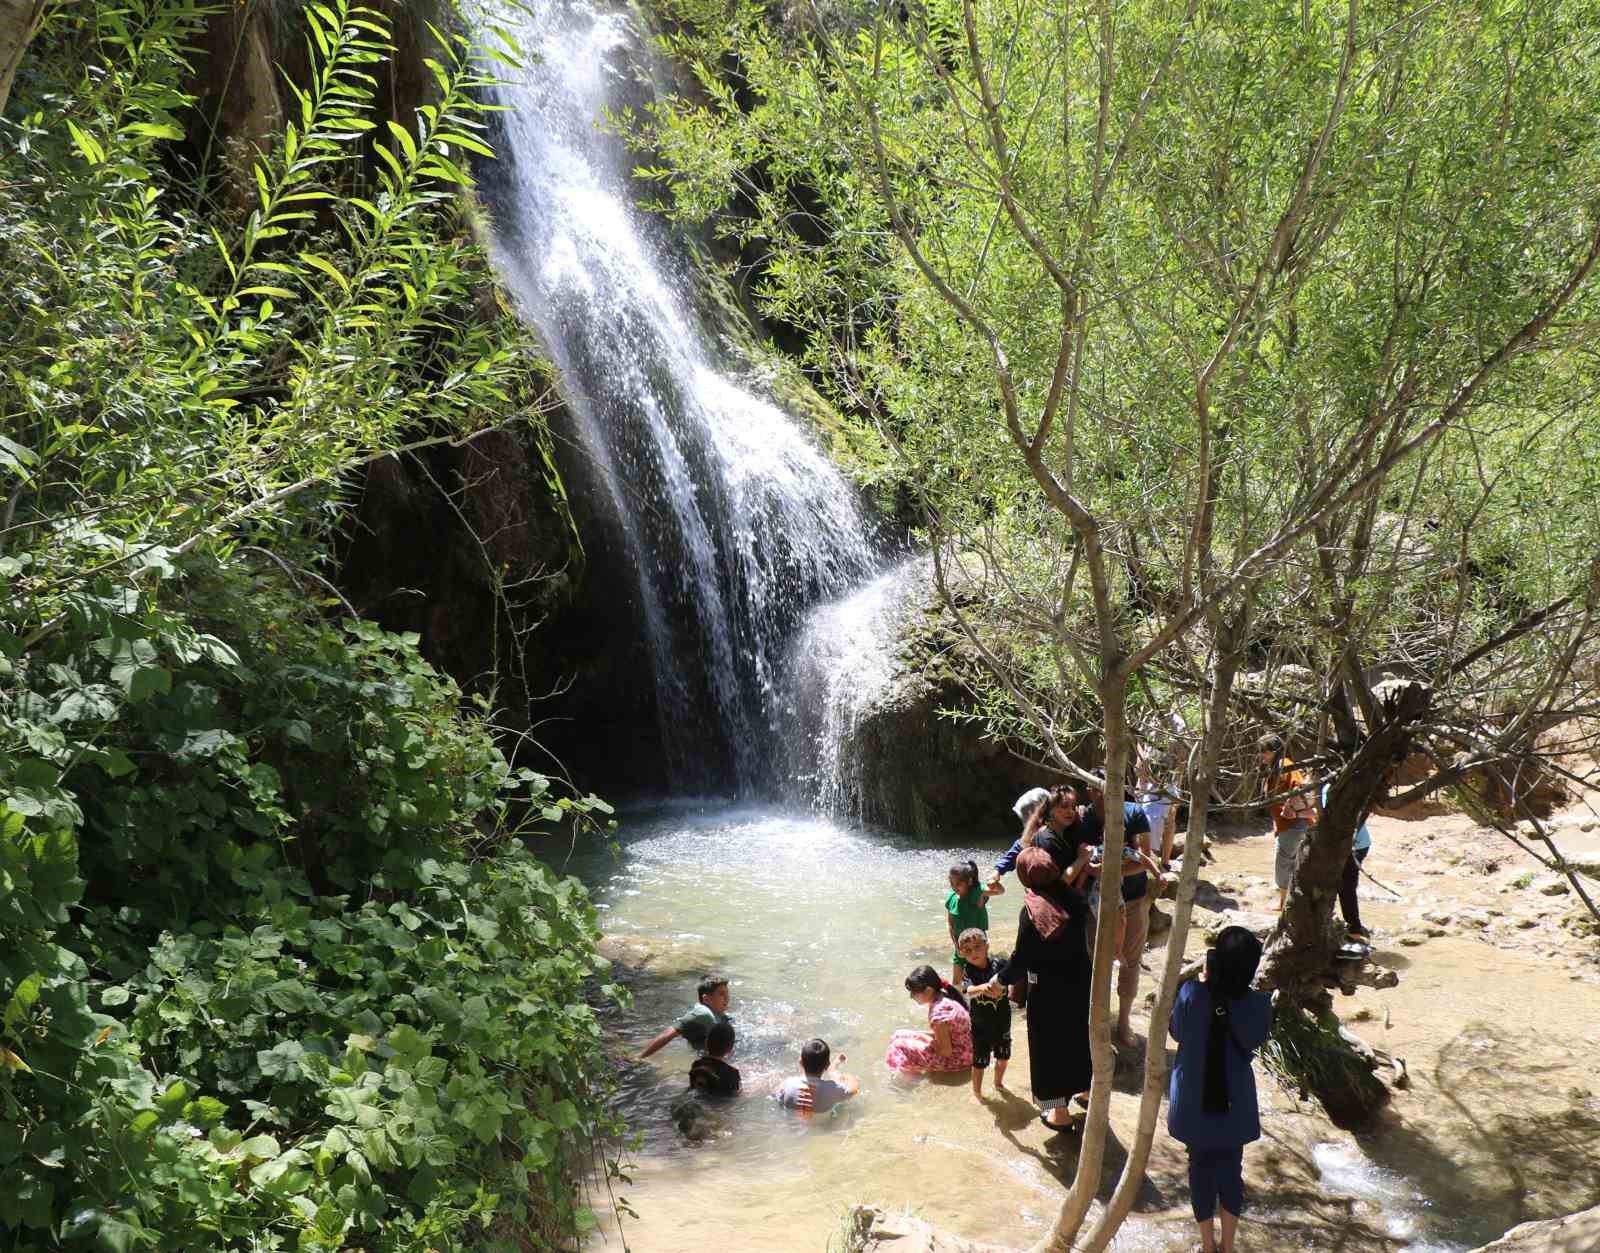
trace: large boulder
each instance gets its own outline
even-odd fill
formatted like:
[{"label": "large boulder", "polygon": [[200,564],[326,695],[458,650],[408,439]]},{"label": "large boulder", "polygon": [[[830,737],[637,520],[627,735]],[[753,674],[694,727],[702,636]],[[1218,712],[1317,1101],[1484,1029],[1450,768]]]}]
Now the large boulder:
[{"label": "large boulder", "polygon": [[1523,1223],[1512,1229],[1499,1239],[1481,1247],[1474,1253],[1591,1253],[1600,1248],[1600,1205],[1590,1209],[1555,1219]]}]

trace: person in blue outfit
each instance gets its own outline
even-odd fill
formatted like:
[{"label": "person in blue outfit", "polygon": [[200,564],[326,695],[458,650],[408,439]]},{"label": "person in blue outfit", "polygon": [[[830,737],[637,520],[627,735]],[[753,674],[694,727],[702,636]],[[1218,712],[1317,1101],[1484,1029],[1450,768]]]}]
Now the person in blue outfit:
[{"label": "person in blue outfit", "polygon": [[[1273,1014],[1270,996],[1250,989],[1263,952],[1261,942],[1244,927],[1230,926],[1222,931],[1206,959],[1205,974],[1181,987],[1170,1020],[1171,1035],[1177,1043],[1177,1058],[1170,1077],[1168,1132],[1188,1149],[1192,1209],[1206,1253],[1231,1253],[1244,1200],[1242,1170],[1243,1146],[1260,1138],[1261,1131],[1252,1056],[1270,1034]],[[1214,1219],[1221,1204],[1221,1240],[1219,1246]]]},{"label": "person in blue outfit", "polygon": [[[1361,922],[1358,897],[1358,888],[1361,866],[1371,850],[1373,842],[1364,816],[1353,838],[1351,853],[1343,869],[1338,899],[1341,913],[1347,926],[1348,939],[1370,944],[1372,934]],[[1326,807],[1331,784],[1324,784],[1321,794],[1322,805]]]}]

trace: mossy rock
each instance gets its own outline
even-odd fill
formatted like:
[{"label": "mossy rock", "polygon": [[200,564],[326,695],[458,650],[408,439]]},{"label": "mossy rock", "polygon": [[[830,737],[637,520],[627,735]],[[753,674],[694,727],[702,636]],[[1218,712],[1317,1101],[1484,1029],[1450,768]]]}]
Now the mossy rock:
[{"label": "mossy rock", "polygon": [[1375,1074],[1372,1058],[1363,1055],[1341,1034],[1339,1021],[1331,1011],[1319,1013],[1285,1003],[1278,1007],[1269,1041],[1263,1052],[1263,1060],[1287,1087],[1298,1090],[1302,1098],[1314,1095],[1336,1128],[1356,1130],[1369,1126],[1389,1100],[1389,1089]]}]

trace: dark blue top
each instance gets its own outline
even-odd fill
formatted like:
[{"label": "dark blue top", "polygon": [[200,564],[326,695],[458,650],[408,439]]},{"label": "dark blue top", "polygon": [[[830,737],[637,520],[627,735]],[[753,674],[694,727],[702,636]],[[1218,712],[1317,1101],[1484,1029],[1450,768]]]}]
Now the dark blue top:
[{"label": "dark blue top", "polygon": [[[1136,836],[1151,834],[1150,823],[1141,805],[1133,802],[1126,802],[1124,806],[1124,843],[1132,847],[1136,842]],[[1101,815],[1091,807],[1080,819],[1075,829],[1083,833],[1081,839],[1093,844],[1104,844],[1104,821]],[[1121,881],[1122,898],[1126,901],[1138,900],[1144,896],[1148,888],[1148,874],[1142,873],[1123,877]]]},{"label": "dark blue top", "polygon": [[1207,1113],[1203,1108],[1208,1033],[1213,1011],[1209,985],[1193,979],[1181,987],[1171,1015],[1170,1031],[1177,1044],[1177,1058],[1170,1077],[1168,1127],[1173,1138],[1192,1148],[1232,1148],[1260,1139],[1261,1134],[1252,1054],[1270,1035],[1273,1013],[1270,996],[1251,990],[1229,1004],[1229,1037],[1224,1042],[1229,1105],[1227,1113]]},{"label": "dark blue top", "polygon": [[[969,996],[968,1008],[975,1033],[984,1034],[992,1040],[1009,1034],[1011,1029],[1011,1006],[1009,998],[1004,995],[997,998],[978,998]],[[971,988],[996,979],[1006,984],[1007,960],[991,951],[986,966],[979,967],[963,958],[958,962],[965,975],[962,990],[970,994]]]},{"label": "dark blue top", "polygon": [[[1078,845],[1083,841],[1084,826],[1081,819],[1063,833],[1055,833],[1052,828],[1044,827],[1036,834],[1036,845],[1048,852],[1064,871],[1069,868],[1076,857]],[[1009,849],[996,859],[994,868],[997,875],[1004,875],[1013,869],[1024,844],[1019,837]]]}]

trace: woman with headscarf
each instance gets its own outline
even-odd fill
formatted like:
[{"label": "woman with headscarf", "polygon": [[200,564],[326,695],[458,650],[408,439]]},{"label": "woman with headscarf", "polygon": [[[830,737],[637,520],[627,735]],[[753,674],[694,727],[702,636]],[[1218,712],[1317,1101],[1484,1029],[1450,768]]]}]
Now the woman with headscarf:
[{"label": "woman with headscarf", "polygon": [[1069,1129],[1082,1115],[1071,1108],[1075,1097],[1085,1106],[1093,1069],[1088,1032],[1091,963],[1085,937],[1086,902],[1081,892],[1067,885],[1066,879],[1086,873],[1091,849],[1081,845],[1068,877],[1047,849],[1031,844],[1019,853],[1015,869],[1026,890],[1015,945],[1010,958],[985,988],[972,990],[971,995],[998,993],[1001,984],[1016,988],[1026,983],[1026,1017],[1032,1093],[1044,1124],[1055,1131]]},{"label": "woman with headscarf", "polygon": [[[1188,1148],[1192,1207],[1206,1253],[1232,1253],[1236,1226],[1243,1207],[1242,1146],[1261,1137],[1252,1055],[1270,1034],[1273,1014],[1270,996],[1250,989],[1262,954],[1262,943],[1246,928],[1231,925],[1222,931],[1208,954],[1203,979],[1189,981],[1180,989],[1169,1023],[1178,1050],[1169,1088],[1169,1133]],[[1220,1247],[1214,1229],[1214,1215],[1219,1203],[1222,1211]]]}]

